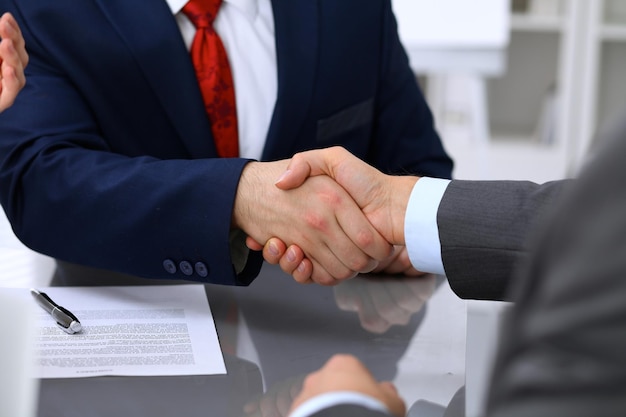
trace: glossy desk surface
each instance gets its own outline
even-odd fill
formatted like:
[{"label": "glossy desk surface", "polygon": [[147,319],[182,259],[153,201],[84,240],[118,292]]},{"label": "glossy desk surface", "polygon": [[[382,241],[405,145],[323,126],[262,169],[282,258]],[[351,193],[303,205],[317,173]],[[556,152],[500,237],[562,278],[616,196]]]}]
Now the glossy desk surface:
[{"label": "glossy desk surface", "polygon": [[[285,416],[304,376],[317,369],[334,353],[352,353],[365,362],[377,378],[394,381],[406,402],[411,416],[443,416],[462,415],[462,390],[465,380],[466,303],[454,295],[443,277],[409,278],[373,276],[361,276],[334,287],[298,284],[274,266],[266,265],[257,279],[248,287],[205,286],[220,340],[236,340],[236,349],[224,353],[228,375],[161,377],[107,377],[42,380],[40,385],[38,417],[143,416],[227,417],[260,416]],[[134,284],[164,283],[160,281],[140,280]],[[101,285],[120,285],[104,281]]]}]

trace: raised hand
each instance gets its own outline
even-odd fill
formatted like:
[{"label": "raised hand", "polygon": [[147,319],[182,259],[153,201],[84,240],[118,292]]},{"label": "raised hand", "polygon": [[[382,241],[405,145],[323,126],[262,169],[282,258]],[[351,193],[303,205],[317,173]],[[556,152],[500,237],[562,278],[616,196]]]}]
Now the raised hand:
[{"label": "raised hand", "polygon": [[18,93],[23,87],[25,83],[24,69],[28,63],[28,56],[25,49],[25,43],[18,24],[10,13],[4,13],[0,19],[0,113],[12,105]]},{"label": "raised hand", "polygon": [[346,191],[331,178],[324,176],[312,178],[301,186],[287,191],[281,190],[274,186],[274,180],[287,168],[288,160],[267,163],[253,162],[248,164],[242,173],[233,209],[233,226],[242,230],[255,242],[265,242],[274,236],[289,245],[297,244],[312,266],[312,278],[320,284],[329,285],[354,276],[361,272],[369,272],[378,266],[379,262],[389,257],[393,248],[368,220],[359,207]]},{"label": "raised hand", "polygon": [[302,390],[292,404],[291,411],[295,410],[298,406],[315,397],[322,394],[339,391],[352,391],[367,395],[382,402],[394,416],[403,417],[406,412],[406,407],[392,382],[377,382],[367,368],[355,357],[348,355],[335,355],[319,370],[308,375],[304,381]]}]

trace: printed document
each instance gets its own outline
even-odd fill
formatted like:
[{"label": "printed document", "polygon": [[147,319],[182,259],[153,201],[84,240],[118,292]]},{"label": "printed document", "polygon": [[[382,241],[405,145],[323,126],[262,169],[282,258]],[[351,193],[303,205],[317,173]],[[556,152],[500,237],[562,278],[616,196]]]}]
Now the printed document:
[{"label": "printed document", "polygon": [[55,287],[37,288],[51,297],[56,303],[72,312],[82,323],[82,332],[68,335],[58,327],[52,317],[42,309],[37,307],[36,368],[37,378],[69,378],[112,375],[136,376],[225,374],[226,370],[214,322],[203,285],[164,285],[160,286],[81,287]]}]

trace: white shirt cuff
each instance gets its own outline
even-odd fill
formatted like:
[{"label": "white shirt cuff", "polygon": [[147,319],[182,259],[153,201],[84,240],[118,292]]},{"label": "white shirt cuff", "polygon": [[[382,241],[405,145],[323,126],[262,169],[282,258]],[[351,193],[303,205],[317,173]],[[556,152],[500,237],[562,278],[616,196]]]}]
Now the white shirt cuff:
[{"label": "white shirt cuff", "polygon": [[450,180],[423,177],[419,179],[412,190],[405,217],[405,241],[411,263],[417,270],[428,273],[445,274],[441,253],[441,247],[437,222],[437,214],[439,206]]},{"label": "white shirt cuff", "polygon": [[361,406],[386,413],[390,413],[389,409],[380,401],[367,395],[361,393],[350,391],[335,391],[313,397],[300,405],[288,416],[291,417],[307,417],[322,410],[336,405],[345,404],[352,404]]}]

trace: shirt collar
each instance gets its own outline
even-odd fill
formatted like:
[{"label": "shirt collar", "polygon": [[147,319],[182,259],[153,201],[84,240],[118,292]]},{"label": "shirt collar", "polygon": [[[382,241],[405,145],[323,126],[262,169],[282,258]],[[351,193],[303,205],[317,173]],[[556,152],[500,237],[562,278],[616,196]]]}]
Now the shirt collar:
[{"label": "shirt collar", "polygon": [[[224,0],[225,3],[228,3],[234,6],[240,10],[252,19],[254,20],[258,14],[258,0]],[[173,16],[180,12],[188,0],[166,0],[167,3],[172,12]]]}]

